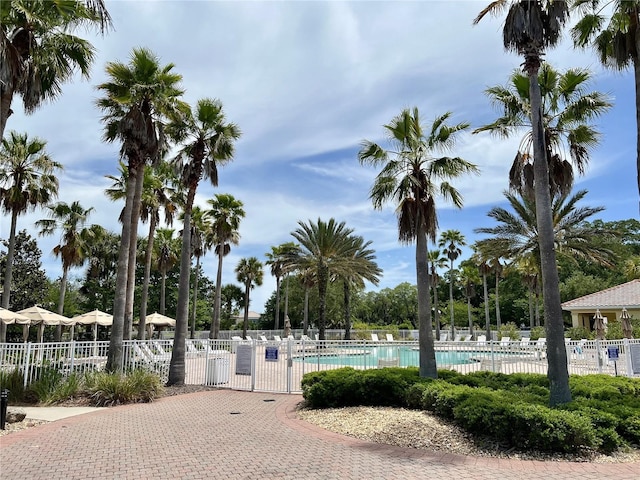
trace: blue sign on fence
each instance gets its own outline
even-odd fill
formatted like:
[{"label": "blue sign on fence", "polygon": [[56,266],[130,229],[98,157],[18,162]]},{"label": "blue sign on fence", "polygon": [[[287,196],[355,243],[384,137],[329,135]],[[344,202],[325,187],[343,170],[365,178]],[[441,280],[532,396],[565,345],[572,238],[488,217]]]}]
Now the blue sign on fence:
[{"label": "blue sign on fence", "polygon": [[617,346],[608,346],[607,349],[608,356],[610,360],[618,360],[619,358],[619,347]]},{"label": "blue sign on fence", "polygon": [[265,348],[265,361],[277,362],[278,360],[278,347],[274,346],[268,346],[266,347]]}]

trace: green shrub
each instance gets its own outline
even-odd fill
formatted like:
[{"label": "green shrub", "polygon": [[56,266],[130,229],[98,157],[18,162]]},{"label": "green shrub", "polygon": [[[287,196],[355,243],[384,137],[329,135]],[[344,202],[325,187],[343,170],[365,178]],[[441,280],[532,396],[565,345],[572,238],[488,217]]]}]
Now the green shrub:
[{"label": "green shrub", "polygon": [[580,326],[581,327],[572,327],[568,329],[565,333],[565,337],[573,340],[590,339],[594,339],[594,332],[590,331],[584,327]]},{"label": "green shrub", "polygon": [[48,367],[39,367],[36,376],[37,380],[27,386],[26,397],[37,402],[41,402],[46,403],[47,400],[63,381],[63,375],[59,370],[53,367]]},{"label": "green shrub", "polygon": [[509,337],[513,341],[520,340],[520,328],[513,323],[514,322],[511,322],[501,325],[500,329],[498,332],[498,341],[504,337]]},{"label": "green shrub", "polygon": [[68,377],[61,379],[51,391],[47,395],[40,399],[40,402],[44,404],[50,404],[63,401],[75,396],[81,391],[81,376],[77,374],[73,374]]},{"label": "green shrub", "polygon": [[530,339],[533,341],[537,340],[542,337],[546,337],[546,332],[544,328],[545,327],[538,326],[531,328],[530,335]]},{"label": "green shrub", "polygon": [[9,403],[19,403],[25,401],[24,377],[18,368],[11,371],[4,371],[0,370],[0,390],[8,390],[8,399]]},{"label": "green shrub", "polygon": [[163,388],[159,377],[152,373],[141,370],[136,370],[125,376],[113,373],[98,373],[93,375],[90,380],[92,386],[89,389],[92,399],[97,406],[112,406],[120,404],[133,403],[143,403],[152,401],[162,392]]},{"label": "green shrub", "polygon": [[405,402],[407,407],[413,409],[422,409],[422,400],[424,393],[427,388],[428,382],[419,382],[409,386],[405,395]]},{"label": "green shrub", "polygon": [[442,380],[435,380],[427,385],[423,392],[422,401],[422,408],[433,412],[443,417],[450,419],[454,419],[454,408],[460,403],[470,396],[476,389],[463,385],[453,385]]},{"label": "green shrub", "polygon": [[640,414],[632,416],[626,418],[625,421],[620,424],[620,431],[624,438],[628,440],[632,444],[636,445],[636,447],[640,446]]}]

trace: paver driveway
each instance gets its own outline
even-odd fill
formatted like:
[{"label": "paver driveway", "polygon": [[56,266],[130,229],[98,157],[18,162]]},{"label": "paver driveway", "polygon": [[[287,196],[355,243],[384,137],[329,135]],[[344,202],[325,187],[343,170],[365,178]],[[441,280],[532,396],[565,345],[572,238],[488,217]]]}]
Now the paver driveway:
[{"label": "paver driveway", "polygon": [[323,479],[367,480],[372,479],[523,479],[640,479],[640,463],[600,464],[517,461],[446,455],[417,450],[372,444],[328,432],[295,418],[295,407],[301,396],[219,390],[164,398],[150,404],[126,405],[61,420],[0,437],[0,478],[13,480],[124,479],[138,480],[153,479]]}]

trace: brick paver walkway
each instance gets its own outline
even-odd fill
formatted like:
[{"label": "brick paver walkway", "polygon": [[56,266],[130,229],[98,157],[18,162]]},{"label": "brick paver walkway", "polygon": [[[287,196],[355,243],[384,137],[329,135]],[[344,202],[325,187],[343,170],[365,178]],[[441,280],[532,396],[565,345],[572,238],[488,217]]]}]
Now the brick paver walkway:
[{"label": "brick paver walkway", "polygon": [[457,456],[374,444],[331,433],[297,419],[294,410],[301,397],[296,395],[282,395],[221,390],[164,398],[150,404],[127,405],[69,418],[0,437],[0,479],[15,480],[129,479],[133,480],[160,479],[301,479],[317,480],[493,479],[639,479],[640,463],[610,464],[517,461]]}]

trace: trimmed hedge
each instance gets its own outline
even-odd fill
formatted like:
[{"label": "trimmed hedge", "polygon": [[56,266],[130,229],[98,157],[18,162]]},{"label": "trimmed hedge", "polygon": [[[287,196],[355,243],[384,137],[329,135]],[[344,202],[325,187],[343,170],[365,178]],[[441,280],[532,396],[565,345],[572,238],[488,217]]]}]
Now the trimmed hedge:
[{"label": "trimmed hedge", "polygon": [[343,368],[306,374],[302,382],[303,394],[310,408],[338,407],[362,405],[373,406],[392,406],[428,410],[439,416],[453,421],[472,434],[480,436],[487,435],[499,442],[520,450],[536,450],[550,452],[571,452],[584,448],[595,448],[608,454],[626,445],[640,445],[640,380],[599,375],[570,377],[573,402],[558,408],[548,408],[549,384],[547,376],[534,374],[506,374],[486,372],[463,374],[452,371],[439,371],[439,379],[420,378],[417,369],[390,368],[366,370]]}]

